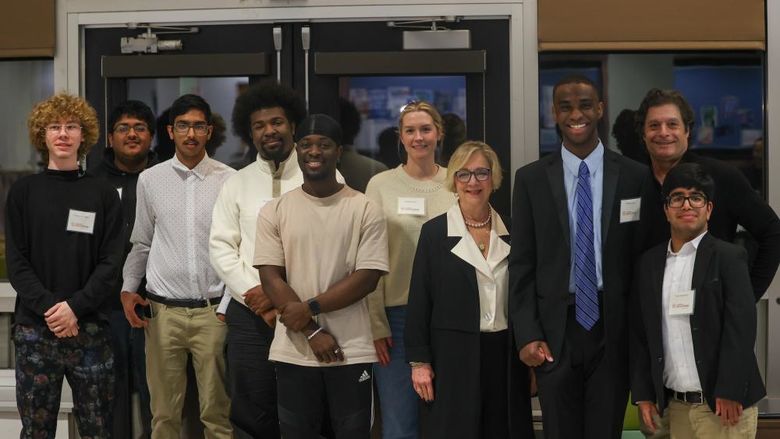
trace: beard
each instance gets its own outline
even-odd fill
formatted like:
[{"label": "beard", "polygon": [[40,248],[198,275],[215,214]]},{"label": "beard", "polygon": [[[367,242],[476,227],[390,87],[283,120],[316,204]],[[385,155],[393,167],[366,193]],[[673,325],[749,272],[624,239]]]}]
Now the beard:
[{"label": "beard", "polygon": [[292,150],[292,146],[282,145],[284,146],[274,149],[270,150],[266,149],[261,146],[257,148],[258,151],[261,157],[262,158],[269,161],[281,162],[288,158]]}]

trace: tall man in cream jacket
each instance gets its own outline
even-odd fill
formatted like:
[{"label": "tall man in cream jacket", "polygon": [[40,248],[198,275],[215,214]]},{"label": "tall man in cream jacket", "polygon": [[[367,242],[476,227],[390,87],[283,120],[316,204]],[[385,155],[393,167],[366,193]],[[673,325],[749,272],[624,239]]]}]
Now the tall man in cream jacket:
[{"label": "tall man in cream jacket", "polygon": [[215,205],[210,236],[210,259],[215,270],[226,285],[231,299],[226,312],[228,331],[226,342],[228,388],[232,399],[230,418],[237,438],[279,437],[278,419],[276,405],[276,379],[273,365],[268,360],[268,351],[274,334],[275,312],[263,291],[257,270],[251,266],[254,253],[257,213],[267,202],[301,185],[303,180],[294,148],[293,134],[296,126],[305,115],[305,103],[292,89],[273,83],[253,86],[237,98],[232,115],[232,130],[247,144],[254,145],[258,152],[256,160],[238,172],[225,183]]}]

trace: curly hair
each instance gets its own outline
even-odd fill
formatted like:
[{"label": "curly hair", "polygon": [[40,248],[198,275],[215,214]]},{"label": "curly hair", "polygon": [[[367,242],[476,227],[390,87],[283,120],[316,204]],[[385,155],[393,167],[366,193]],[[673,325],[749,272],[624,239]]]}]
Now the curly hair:
[{"label": "curly hair", "polygon": [[690,139],[693,131],[695,120],[694,112],[691,106],[682,94],[676,90],[663,90],[654,88],[648,91],[635,115],[635,129],[640,139],[644,139],[644,127],[647,114],[650,108],[670,104],[675,105],[678,109],[682,118],[682,122],[688,131],[688,138]]},{"label": "curly hair", "polygon": [[212,112],[212,124],[213,128],[211,137],[207,142],[205,147],[208,155],[212,158],[218,148],[223,145],[227,138],[225,134],[227,127],[224,119],[218,112]]},{"label": "curly hair", "polygon": [[265,82],[251,87],[237,97],[232,114],[232,130],[247,145],[253,145],[250,124],[251,114],[262,109],[278,107],[282,108],[288,121],[297,126],[307,114],[304,100],[292,89],[274,82]]},{"label": "curly hair", "polygon": [[55,123],[63,119],[72,118],[78,119],[82,129],[82,141],[78,149],[78,155],[79,159],[83,158],[96,143],[99,137],[99,123],[95,109],[83,98],[63,92],[54,95],[47,99],[35,105],[30,114],[27,121],[29,138],[32,145],[41,156],[44,163],[49,163],[49,152],[46,143],[46,134],[45,129],[48,124]]}]

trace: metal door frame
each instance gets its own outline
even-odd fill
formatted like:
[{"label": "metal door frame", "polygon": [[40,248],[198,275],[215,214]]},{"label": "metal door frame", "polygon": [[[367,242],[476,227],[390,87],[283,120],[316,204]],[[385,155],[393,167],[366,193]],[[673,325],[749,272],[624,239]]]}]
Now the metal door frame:
[{"label": "metal door frame", "polygon": [[164,7],[155,2],[149,1],[149,10],[139,10],[139,5],[125,6],[136,10],[116,10],[124,5],[104,4],[89,0],[62,1],[57,13],[58,25],[57,54],[55,58],[55,89],[79,93],[84,91],[83,40],[83,30],[87,27],[119,27],[131,22],[136,23],[214,25],[300,21],[348,21],[365,20],[380,21],[449,15],[456,15],[469,19],[508,18],[510,29],[510,77],[511,163],[509,168],[513,170],[538,158],[538,64],[536,14],[536,0],[498,3],[459,3],[455,0],[434,4],[364,5],[346,0],[340,5],[325,6],[325,1],[309,0],[307,5],[289,7],[254,7],[236,6],[237,1],[225,0],[210,2],[209,5],[222,4],[234,7],[221,9],[158,10]]}]

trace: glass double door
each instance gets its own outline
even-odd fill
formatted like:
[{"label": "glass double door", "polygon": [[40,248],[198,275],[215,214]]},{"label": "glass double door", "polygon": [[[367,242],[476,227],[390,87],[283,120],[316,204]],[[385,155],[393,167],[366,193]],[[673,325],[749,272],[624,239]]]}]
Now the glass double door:
[{"label": "glass double door", "polygon": [[[150,105],[157,115],[162,115],[175,98],[184,93],[201,94],[223,118],[229,128],[233,104],[238,94],[249,85],[267,80],[277,80],[294,88],[307,100],[309,112],[330,114],[340,120],[346,104],[354,106],[360,116],[360,128],[354,140],[355,149],[390,166],[398,165],[401,153],[395,128],[401,107],[412,100],[427,100],[446,115],[444,154],[439,159],[445,165],[447,152],[466,139],[484,140],[495,149],[508,177],[510,172],[509,57],[509,21],[505,19],[462,20],[445,24],[449,29],[469,31],[469,48],[404,50],[404,28],[390,27],[386,21],[233,24],[229,25],[200,25],[196,33],[159,35],[161,39],[179,39],[183,43],[181,51],[122,55],[119,42],[122,37],[135,37],[143,31],[123,28],[85,28],[85,89],[87,98],[96,108],[104,123],[111,108],[125,99],[139,99]],[[241,155],[247,147],[227,128],[225,142],[212,154],[219,160],[229,163]],[[500,213],[508,215],[510,210],[510,188],[508,183],[493,195],[492,203]],[[167,134],[158,130],[156,148],[166,153]],[[103,148],[95,148],[88,159],[89,163],[101,159]]]}]

